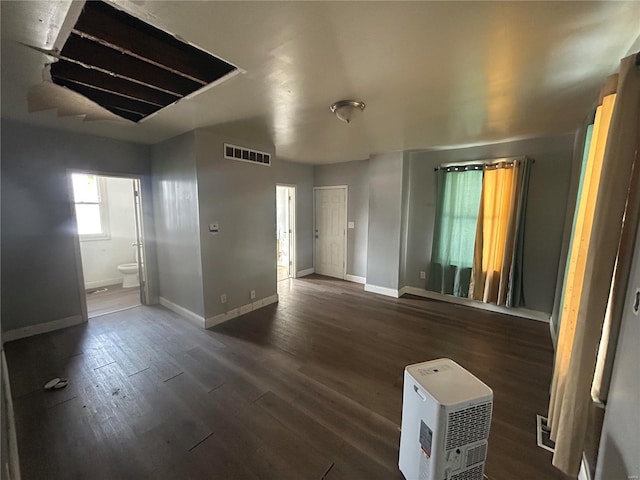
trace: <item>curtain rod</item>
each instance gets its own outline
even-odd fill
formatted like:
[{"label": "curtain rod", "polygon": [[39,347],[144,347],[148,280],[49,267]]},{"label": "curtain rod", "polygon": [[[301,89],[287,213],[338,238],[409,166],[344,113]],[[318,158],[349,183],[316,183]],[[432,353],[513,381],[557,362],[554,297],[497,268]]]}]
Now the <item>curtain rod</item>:
[{"label": "curtain rod", "polygon": [[[488,166],[503,164],[513,164],[514,161],[523,159],[528,157],[509,157],[505,158],[482,161],[473,161],[453,163],[443,164],[434,168],[434,171],[451,169],[454,170],[481,170]],[[535,159],[529,158],[531,164],[535,163]]]}]

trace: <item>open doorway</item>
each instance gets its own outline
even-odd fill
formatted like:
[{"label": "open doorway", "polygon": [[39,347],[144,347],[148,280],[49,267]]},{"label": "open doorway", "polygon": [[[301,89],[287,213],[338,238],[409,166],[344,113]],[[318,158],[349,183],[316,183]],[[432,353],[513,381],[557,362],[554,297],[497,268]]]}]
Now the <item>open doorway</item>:
[{"label": "open doorway", "polygon": [[295,186],[283,185],[276,185],[276,211],[277,255],[277,280],[280,281],[295,277],[295,195],[296,191]]},{"label": "open doorway", "polygon": [[81,274],[86,302],[87,317],[90,318],[130,308],[146,303],[146,277],[142,231],[140,180],[132,178],[100,176],[88,173],[71,173],[72,196],[79,240],[79,249],[82,270]]}]

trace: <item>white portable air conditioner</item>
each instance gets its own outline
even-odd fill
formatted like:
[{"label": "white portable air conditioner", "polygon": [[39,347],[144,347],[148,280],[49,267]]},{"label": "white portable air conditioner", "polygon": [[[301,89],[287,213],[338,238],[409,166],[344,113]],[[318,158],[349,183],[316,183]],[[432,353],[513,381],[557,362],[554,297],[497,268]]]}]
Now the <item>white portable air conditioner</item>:
[{"label": "white portable air conditioner", "polygon": [[487,451],[492,412],[493,392],[489,387],[452,360],[444,358],[405,367],[404,377],[403,404],[399,460],[399,468],[407,480],[482,480]]}]

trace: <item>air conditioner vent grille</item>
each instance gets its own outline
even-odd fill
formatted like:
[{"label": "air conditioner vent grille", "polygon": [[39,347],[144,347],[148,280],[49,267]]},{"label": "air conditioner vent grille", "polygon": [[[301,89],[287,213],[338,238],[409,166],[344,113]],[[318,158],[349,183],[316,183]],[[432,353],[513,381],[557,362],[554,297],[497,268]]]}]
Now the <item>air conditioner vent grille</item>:
[{"label": "air conditioner vent grille", "polygon": [[271,160],[271,155],[268,153],[250,149],[230,144],[224,143],[224,158],[229,159],[242,161],[262,165],[270,166]]},{"label": "air conditioner vent grille", "polygon": [[464,409],[452,412],[448,414],[447,429],[445,449],[448,450],[462,446],[481,440],[488,438],[491,419],[492,402],[488,402]]},{"label": "air conditioner vent grille", "polygon": [[469,467],[478,463],[485,461],[487,452],[487,444],[488,443],[484,442],[472,448],[468,449],[466,455],[465,467]]},{"label": "air conditioner vent grille", "polygon": [[484,464],[480,464],[470,469],[451,476],[451,480],[483,480]]}]

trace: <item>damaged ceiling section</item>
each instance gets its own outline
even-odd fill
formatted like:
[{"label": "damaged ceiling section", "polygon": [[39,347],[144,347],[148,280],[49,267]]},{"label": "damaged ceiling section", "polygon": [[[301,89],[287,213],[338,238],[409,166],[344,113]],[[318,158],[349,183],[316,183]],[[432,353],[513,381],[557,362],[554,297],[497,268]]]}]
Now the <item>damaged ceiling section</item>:
[{"label": "damaged ceiling section", "polygon": [[120,117],[137,122],[165,107],[207,86],[230,76],[237,71],[236,67],[165,32],[141,20],[102,1],[88,1],[85,6],[58,56],[58,61],[50,66],[50,75],[54,83],[78,93]]}]

